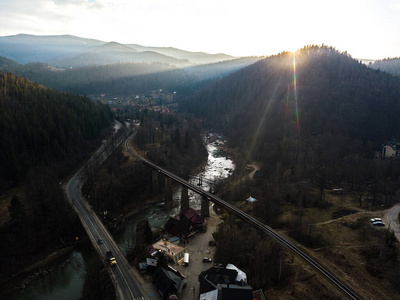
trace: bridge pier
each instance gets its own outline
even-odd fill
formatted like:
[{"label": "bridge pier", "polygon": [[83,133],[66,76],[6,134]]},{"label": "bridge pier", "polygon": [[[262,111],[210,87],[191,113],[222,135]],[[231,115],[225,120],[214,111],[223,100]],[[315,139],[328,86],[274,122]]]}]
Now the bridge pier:
[{"label": "bridge pier", "polygon": [[209,209],[209,199],[205,197],[202,197],[201,206],[201,213],[203,217],[208,217],[210,216]]},{"label": "bridge pier", "polygon": [[183,211],[185,209],[189,208],[189,201],[188,192],[188,188],[184,186],[182,186],[181,195],[181,211]]},{"label": "bridge pier", "polygon": [[172,195],[171,178],[167,177],[165,177],[165,193],[164,195],[165,199],[165,203],[167,207],[172,205]]},{"label": "bridge pier", "polygon": [[160,191],[159,185],[159,181],[158,177],[159,175],[158,171],[153,169],[152,172],[152,186],[153,194],[158,194]]}]

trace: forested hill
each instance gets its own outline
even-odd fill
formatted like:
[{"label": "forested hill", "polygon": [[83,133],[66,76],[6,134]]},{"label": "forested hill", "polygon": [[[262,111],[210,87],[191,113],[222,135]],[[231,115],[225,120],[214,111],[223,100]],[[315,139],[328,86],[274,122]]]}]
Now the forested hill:
[{"label": "forested hill", "polygon": [[307,168],[313,163],[331,167],[351,155],[372,158],[375,150],[379,150],[382,143],[400,135],[400,80],[389,74],[371,69],[347,55],[329,47],[309,46],[299,51],[294,55],[288,52],[267,58],[213,83],[191,98],[182,99],[181,108],[190,112],[203,119],[209,127],[221,130],[228,135],[231,142],[251,153],[252,157],[271,164],[269,169],[274,170],[278,162],[292,173],[294,165]]},{"label": "forested hill", "polygon": [[77,157],[81,156],[87,142],[96,138],[105,127],[111,124],[112,114],[107,106],[95,103],[87,98],[56,91],[13,75],[0,73],[0,134],[1,138],[0,149],[0,179],[2,186],[19,183],[24,179],[29,169],[38,166],[46,166],[66,172]]},{"label": "forested hill", "polygon": [[400,56],[396,58],[378,60],[373,63],[368,64],[370,67],[376,69],[390,73],[400,78]]},{"label": "forested hill", "polygon": [[117,96],[122,95],[135,95],[157,89],[174,90],[185,88],[195,82],[199,81],[198,76],[188,73],[181,69],[176,68],[167,64],[155,63],[121,63],[99,66],[89,66],[77,68],[65,69],[57,69],[43,63],[31,63],[24,65],[0,56],[0,70],[4,73],[11,72],[54,89],[85,95],[89,95],[105,93]]},{"label": "forested hill", "polygon": [[174,91],[185,91],[190,90],[190,87],[201,85],[210,80],[223,77],[255,62],[261,58],[253,57],[243,58],[205,65],[201,65],[193,67],[182,69],[177,68],[168,64],[158,63],[120,63],[105,65],[63,69],[54,68],[44,63],[31,63],[24,65],[18,63],[12,60],[0,56],[0,71],[4,73],[10,72],[16,74],[54,89],[86,95],[110,94],[116,96],[130,96],[158,89]]}]

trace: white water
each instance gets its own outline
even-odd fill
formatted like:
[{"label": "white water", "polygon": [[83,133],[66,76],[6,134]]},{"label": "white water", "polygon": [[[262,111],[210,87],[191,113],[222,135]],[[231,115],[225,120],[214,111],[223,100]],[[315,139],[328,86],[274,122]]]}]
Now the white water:
[{"label": "white water", "polygon": [[[227,141],[217,134],[209,134],[204,138],[208,154],[208,160],[204,170],[192,178],[190,182],[194,184],[198,184],[198,179],[201,175],[203,179],[201,187],[205,190],[209,191],[211,183],[227,178],[231,175],[235,167],[233,161],[229,158],[220,149]],[[136,229],[136,224],[141,220],[148,220],[150,225],[154,231],[163,227],[170,217],[176,216],[180,211],[181,187],[173,194],[173,207],[167,209],[162,203],[151,205],[145,210],[136,215],[131,217],[125,230],[116,237],[116,241],[124,254],[126,253],[126,249],[133,244],[133,239]],[[189,206],[197,210],[200,210],[201,204],[201,196],[189,190]]]}]

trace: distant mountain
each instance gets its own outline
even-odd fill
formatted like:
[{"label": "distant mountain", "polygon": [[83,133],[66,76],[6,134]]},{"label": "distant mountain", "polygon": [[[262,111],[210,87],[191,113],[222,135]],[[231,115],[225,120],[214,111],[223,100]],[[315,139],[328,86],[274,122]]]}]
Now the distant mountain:
[{"label": "distant mountain", "polygon": [[86,50],[91,47],[103,45],[104,42],[92,39],[81,38],[69,35],[41,36],[22,34],[19,35],[0,37],[0,55],[24,64],[32,62],[39,62],[50,63],[50,61],[59,58],[74,55]]},{"label": "distant mountain", "polygon": [[369,64],[369,67],[383,71],[387,72],[400,78],[400,57],[396,58],[390,58],[381,60],[377,60],[372,63]]},{"label": "distant mountain", "polygon": [[19,35],[0,37],[0,55],[23,64],[34,62],[40,62],[47,63],[54,66],[67,67],[73,67],[96,64],[107,64],[119,62],[158,62],[171,64],[176,66],[183,67],[195,64],[205,64],[218,62],[226,60],[233,59],[233,57],[225,54],[210,54],[199,52],[191,52],[173,48],[153,47],[147,47],[134,44],[130,45],[124,45],[114,42],[109,43],[102,41],[77,37],[69,35],[41,36],[22,34]]},{"label": "distant mountain", "polygon": [[111,42],[100,46],[96,46],[86,50],[83,52],[74,56],[70,56],[65,58],[52,60],[50,64],[54,66],[66,68],[71,67],[78,67],[94,65],[101,65],[118,63],[122,62],[127,63],[150,63],[154,62],[165,63],[176,66],[184,67],[185,66],[192,65],[186,60],[181,60],[155,52],[149,51],[140,52],[135,49],[131,48],[115,42]]},{"label": "distant mountain", "polygon": [[333,173],[339,162],[349,157],[365,157],[372,158],[375,150],[379,150],[382,143],[400,135],[400,80],[386,73],[374,70],[344,54],[328,47],[311,46],[301,50],[293,57],[292,53],[284,53],[261,60],[215,82],[204,88],[196,94],[180,100],[180,108],[192,113],[203,120],[205,125],[223,132],[228,136],[231,143],[253,158],[265,162],[263,172],[284,172],[300,174],[319,164],[326,166]]},{"label": "distant mountain", "polygon": [[199,77],[200,79],[205,80],[221,78],[235,72],[256,62],[263,57],[245,57],[243,58],[239,58],[220,62],[216,63],[202,65],[198,65],[184,68],[189,74],[193,74]]},{"label": "distant mountain", "polygon": [[228,55],[220,53],[221,54],[210,54],[202,52],[192,52],[179,49],[171,47],[151,47],[143,46],[136,44],[127,44],[127,46],[131,47],[140,51],[152,51],[160,53],[169,56],[180,59],[184,59],[196,64],[208,64],[221,62],[223,61],[235,59],[235,57]]}]

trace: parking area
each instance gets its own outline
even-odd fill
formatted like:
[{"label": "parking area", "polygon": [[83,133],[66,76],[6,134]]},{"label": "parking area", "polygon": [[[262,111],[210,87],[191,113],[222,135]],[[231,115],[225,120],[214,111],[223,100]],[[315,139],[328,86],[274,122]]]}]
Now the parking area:
[{"label": "parking area", "polygon": [[[208,224],[206,232],[197,234],[192,238],[187,246],[187,250],[189,254],[189,265],[186,267],[182,265],[177,266],[173,266],[185,276],[188,281],[186,287],[178,297],[182,300],[194,300],[199,298],[199,288],[198,275],[203,271],[208,269],[214,265],[214,257],[216,246],[208,244],[210,241],[214,241],[212,234],[216,231],[220,220],[219,216],[215,214],[214,210],[210,208],[210,216],[207,220]],[[204,257],[211,259],[211,262],[203,262]]]}]

